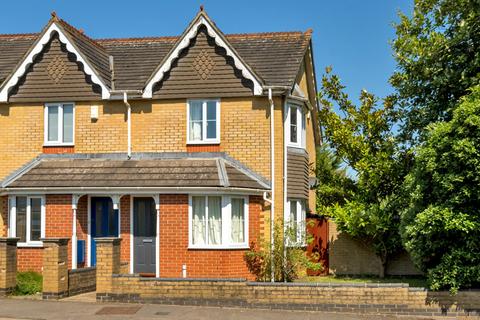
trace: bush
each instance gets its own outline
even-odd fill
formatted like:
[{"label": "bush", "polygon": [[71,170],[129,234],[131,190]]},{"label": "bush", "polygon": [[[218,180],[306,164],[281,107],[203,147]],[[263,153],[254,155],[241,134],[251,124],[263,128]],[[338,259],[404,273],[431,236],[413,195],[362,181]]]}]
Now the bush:
[{"label": "bush", "polygon": [[[323,266],[319,262],[312,262],[319,257],[308,257],[304,249],[299,246],[287,246],[285,253],[284,250],[285,247],[283,239],[283,225],[278,222],[274,226],[274,245],[273,257],[274,265],[274,278],[276,282],[286,281],[291,282],[306,273],[306,269],[317,271],[323,270]],[[245,253],[244,259],[250,272],[255,275],[257,281],[271,281],[271,269],[272,257],[271,253],[270,242],[264,239],[258,244],[251,241],[250,250]],[[284,232],[287,238],[296,230],[287,228]],[[314,240],[311,237],[307,236],[306,242],[308,243]]]},{"label": "bush", "polygon": [[30,272],[21,272],[17,273],[17,284],[13,294],[16,295],[32,295],[38,293],[42,291],[42,282],[43,278],[41,274],[34,272],[28,271]]}]

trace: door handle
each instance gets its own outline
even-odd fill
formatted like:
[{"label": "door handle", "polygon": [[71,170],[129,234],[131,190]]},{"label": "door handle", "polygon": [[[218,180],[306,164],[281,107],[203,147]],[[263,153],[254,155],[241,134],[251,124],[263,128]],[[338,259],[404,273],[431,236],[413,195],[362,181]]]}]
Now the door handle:
[{"label": "door handle", "polygon": [[145,239],[144,238],[143,243],[151,243],[154,241],[151,239]]}]

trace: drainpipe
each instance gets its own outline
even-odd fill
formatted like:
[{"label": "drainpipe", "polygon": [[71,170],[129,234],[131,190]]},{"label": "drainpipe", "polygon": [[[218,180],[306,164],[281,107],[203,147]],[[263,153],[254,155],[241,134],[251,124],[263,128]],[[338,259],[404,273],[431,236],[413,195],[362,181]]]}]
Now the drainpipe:
[{"label": "drainpipe", "polygon": [[271,200],[270,202],[271,206],[270,215],[270,238],[271,260],[271,282],[275,282],[274,255],[274,250],[275,246],[274,241],[274,211],[275,189],[275,160],[274,145],[275,141],[274,136],[274,103],[272,95],[272,88],[268,88],[268,98],[270,105],[270,117],[271,119],[270,124],[271,136],[270,134],[271,142],[270,140],[271,146]]},{"label": "drainpipe", "polygon": [[125,105],[127,108],[127,126],[128,134],[127,143],[128,144],[127,151],[128,159],[132,158],[131,157],[131,106],[128,101],[128,95],[126,91],[124,91],[123,94],[123,101]]}]

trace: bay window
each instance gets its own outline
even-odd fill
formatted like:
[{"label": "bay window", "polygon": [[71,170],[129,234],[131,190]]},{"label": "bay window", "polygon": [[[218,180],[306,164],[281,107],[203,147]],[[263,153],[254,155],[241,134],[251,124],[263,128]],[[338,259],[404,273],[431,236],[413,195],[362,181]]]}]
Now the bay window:
[{"label": "bay window", "polygon": [[248,201],[246,197],[240,196],[198,195],[191,195],[189,198],[189,248],[229,248],[248,247]]},{"label": "bay window", "polygon": [[301,106],[293,104],[288,104],[287,118],[286,131],[288,139],[287,140],[288,145],[291,146],[301,148],[305,148],[306,137],[305,120],[305,114]]},{"label": "bay window", "polygon": [[74,103],[50,103],[45,105],[45,121],[44,134],[45,138],[44,141],[45,145],[74,145]]},{"label": "bay window", "polygon": [[218,100],[189,100],[187,103],[187,143],[192,144],[197,144],[220,143],[220,104]]},{"label": "bay window", "polygon": [[305,201],[300,199],[290,199],[287,203],[287,210],[285,216],[285,230],[287,238],[287,244],[290,246],[304,246],[306,243],[306,218]]},{"label": "bay window", "polygon": [[44,198],[40,196],[11,196],[9,200],[10,219],[9,232],[10,237],[19,237],[18,245],[31,246],[41,245],[41,240],[39,240],[45,236],[45,205]]}]

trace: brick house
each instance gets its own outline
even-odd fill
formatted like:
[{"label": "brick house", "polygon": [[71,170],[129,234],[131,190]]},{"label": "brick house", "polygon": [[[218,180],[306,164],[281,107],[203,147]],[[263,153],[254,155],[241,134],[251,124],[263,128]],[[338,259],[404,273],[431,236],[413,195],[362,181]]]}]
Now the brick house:
[{"label": "brick house", "polygon": [[54,14],[41,33],[0,35],[0,236],[18,237],[18,269],[42,271],[42,238],[69,237],[69,268],[74,269],[96,265],[95,238],[121,237],[121,259],[131,273],[150,274],[159,277],[198,277],[251,278],[243,259],[244,252],[255,242],[271,238],[271,217],[297,226],[296,242],[304,241],[305,215],[315,209],[314,177],[315,148],[319,143],[316,92],[311,37],[311,31],[224,35],[202,9],[179,37],[92,39]]}]

